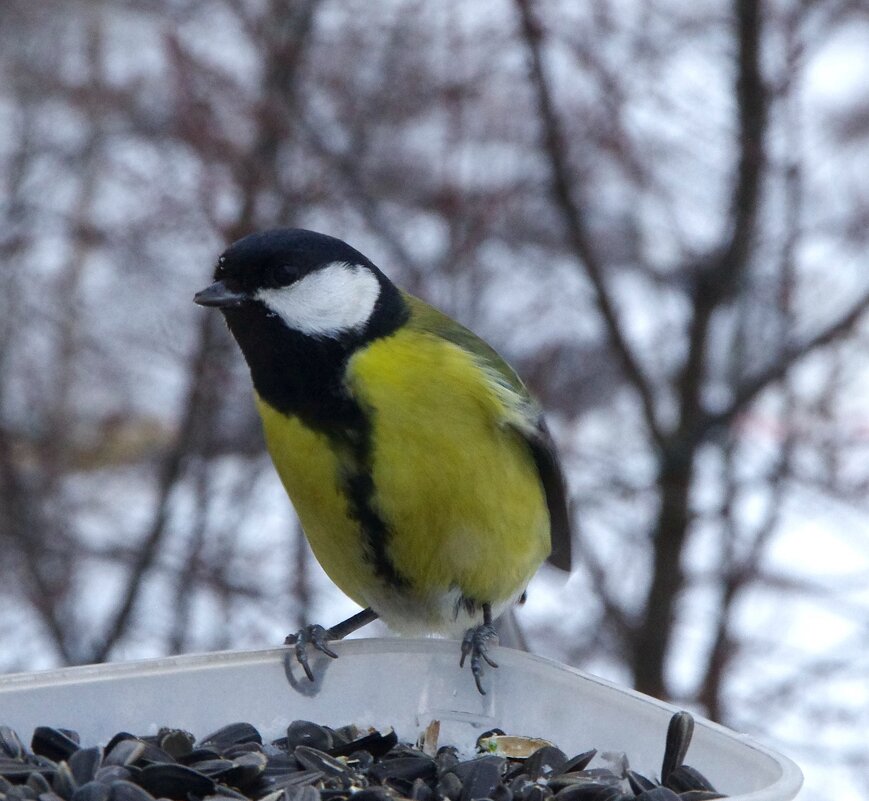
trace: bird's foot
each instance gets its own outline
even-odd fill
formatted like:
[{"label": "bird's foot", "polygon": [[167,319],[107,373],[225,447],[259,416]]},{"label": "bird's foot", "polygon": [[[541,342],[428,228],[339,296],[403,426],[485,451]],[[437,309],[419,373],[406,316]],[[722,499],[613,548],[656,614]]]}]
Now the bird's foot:
[{"label": "bird's foot", "polygon": [[296,658],[304,670],[309,680],[314,681],[314,677],[308,662],[308,645],[312,646],[333,659],[339,656],[328,645],[329,641],[341,640],[349,634],[376,619],[378,615],[370,607],[364,609],[345,620],[328,629],[316,624],[305,626],[296,633],[288,635],[285,640],[285,645],[294,645]]},{"label": "bird's foot", "polygon": [[310,681],[314,681],[314,676],[308,661],[308,645],[312,646],[333,659],[339,656],[328,645],[328,641],[335,638],[332,632],[317,624],[309,624],[293,634],[288,635],[285,640],[285,644],[294,645],[296,659],[301,666]]},{"label": "bird's foot", "polygon": [[467,630],[461,645],[461,652],[460,667],[464,666],[466,658],[470,655],[470,666],[478,691],[483,695],[487,694],[481,684],[483,672],[483,661],[493,668],[498,668],[497,664],[488,654],[489,643],[493,640],[497,641],[497,633],[490,621]]}]

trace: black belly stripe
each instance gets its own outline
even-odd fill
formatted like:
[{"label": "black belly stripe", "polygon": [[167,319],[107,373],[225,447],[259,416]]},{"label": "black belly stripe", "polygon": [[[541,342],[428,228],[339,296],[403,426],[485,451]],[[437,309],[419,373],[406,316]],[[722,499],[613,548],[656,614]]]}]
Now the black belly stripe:
[{"label": "black belly stripe", "polygon": [[364,554],[371,564],[376,575],[392,587],[399,589],[407,588],[410,583],[396,568],[387,552],[388,545],[394,533],[387,524],[373,508],[374,486],[369,466],[367,470],[346,475],[343,481],[347,497],[350,516],[358,522],[365,539]]},{"label": "black belly stripe", "polygon": [[356,399],[344,394],[344,400],[348,413],[344,415],[345,425],[339,430],[326,431],[336,450],[343,459],[343,473],[339,479],[348,504],[348,515],[357,522],[364,539],[363,554],[377,576],[394,588],[401,589],[411,586],[409,580],[398,571],[388,553],[388,545],[395,533],[375,508],[376,490],[373,479],[373,441],[372,418],[374,410],[364,410]]}]

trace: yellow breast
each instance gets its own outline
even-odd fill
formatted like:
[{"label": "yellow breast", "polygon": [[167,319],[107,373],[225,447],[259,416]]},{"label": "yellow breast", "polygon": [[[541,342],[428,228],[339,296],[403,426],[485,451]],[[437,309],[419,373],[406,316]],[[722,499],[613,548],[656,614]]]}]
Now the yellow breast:
[{"label": "yellow breast", "polygon": [[543,492],[531,455],[518,434],[504,425],[512,414],[463,349],[423,332],[406,328],[359,353],[350,363],[349,382],[355,393],[373,413],[374,438],[373,473],[380,509],[395,531],[390,553],[397,569],[426,589],[456,586],[468,597],[489,602],[503,599],[522,588],[549,551],[548,515]]},{"label": "yellow breast", "polygon": [[341,465],[326,436],[305,426],[295,417],[287,417],[256,396],[257,407],[261,417],[267,446],[279,476],[291,500],[316,557],[326,572],[341,589],[358,604],[366,606],[364,587],[370,580],[361,567],[363,560],[362,544],[356,523],[348,518],[347,502],[340,485]]},{"label": "yellow breast", "polygon": [[[427,332],[406,327],[356,353],[348,363],[346,384],[371,422],[372,443],[370,468],[375,488],[375,509],[390,529],[387,553],[397,572],[408,579],[407,603],[399,614],[422,616],[422,609],[451,591],[481,603],[502,603],[521,591],[549,552],[549,520],[543,490],[530,452],[518,433],[504,424],[516,415],[500,392],[481,374],[466,351]],[[347,516],[348,506],[341,488],[341,464],[326,437],[258,402],[269,450],[318,560],[335,583],[361,606],[373,606],[389,624],[389,611],[382,609],[382,587],[365,558],[358,524]]]}]

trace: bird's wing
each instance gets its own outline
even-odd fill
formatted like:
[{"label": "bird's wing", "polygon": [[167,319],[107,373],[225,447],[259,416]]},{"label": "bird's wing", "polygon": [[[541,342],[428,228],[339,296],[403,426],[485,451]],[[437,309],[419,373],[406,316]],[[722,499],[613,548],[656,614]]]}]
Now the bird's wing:
[{"label": "bird's wing", "polygon": [[550,518],[551,551],[547,561],[554,566],[569,572],[571,568],[572,535],[564,477],[562,472],[553,440],[541,414],[534,429],[525,429],[520,431],[531,450],[545,492]]},{"label": "bird's wing", "polygon": [[495,350],[471,331],[417,298],[406,294],[406,299],[411,310],[411,325],[454,343],[470,354],[488,374],[493,381],[499,384],[518,400],[515,416],[505,420],[504,425],[519,434],[528,446],[538,471],[546,498],[550,519],[551,552],[547,561],[557,568],[570,572],[571,566],[572,535],[565,483],[555,445],[540,409],[517,374]]}]

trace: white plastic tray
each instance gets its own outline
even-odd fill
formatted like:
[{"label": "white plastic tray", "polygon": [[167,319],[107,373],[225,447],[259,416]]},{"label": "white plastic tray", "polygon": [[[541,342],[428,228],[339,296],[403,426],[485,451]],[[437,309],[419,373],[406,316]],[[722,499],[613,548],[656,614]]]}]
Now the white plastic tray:
[{"label": "white plastic tray", "polygon": [[[145,735],[164,725],[186,729],[201,737],[229,722],[248,721],[270,739],[282,735],[288,722],[300,718],[334,726],[348,724],[393,726],[402,740],[414,740],[433,718],[441,721],[441,744],[451,743],[470,751],[480,732],[498,726],[509,733],[545,737],[570,755],[592,748],[627,752],[631,767],[648,776],[659,774],[668,722],[676,708],[547,659],[500,647],[491,652],[501,667],[486,671],[487,696],[478,695],[468,668],[458,669],[459,644],[446,640],[358,639],[333,644],[340,659],[312,656],[316,682],[310,684],[284,648],[250,652],[223,652],[0,676],[0,723],[14,727],[26,742],[38,724],[77,729],[86,745],[104,742],[121,729]],[[749,738],[699,718],[686,762],[697,768],[720,790],[741,801],[787,801],[795,797],[803,781],[795,763]]]}]

